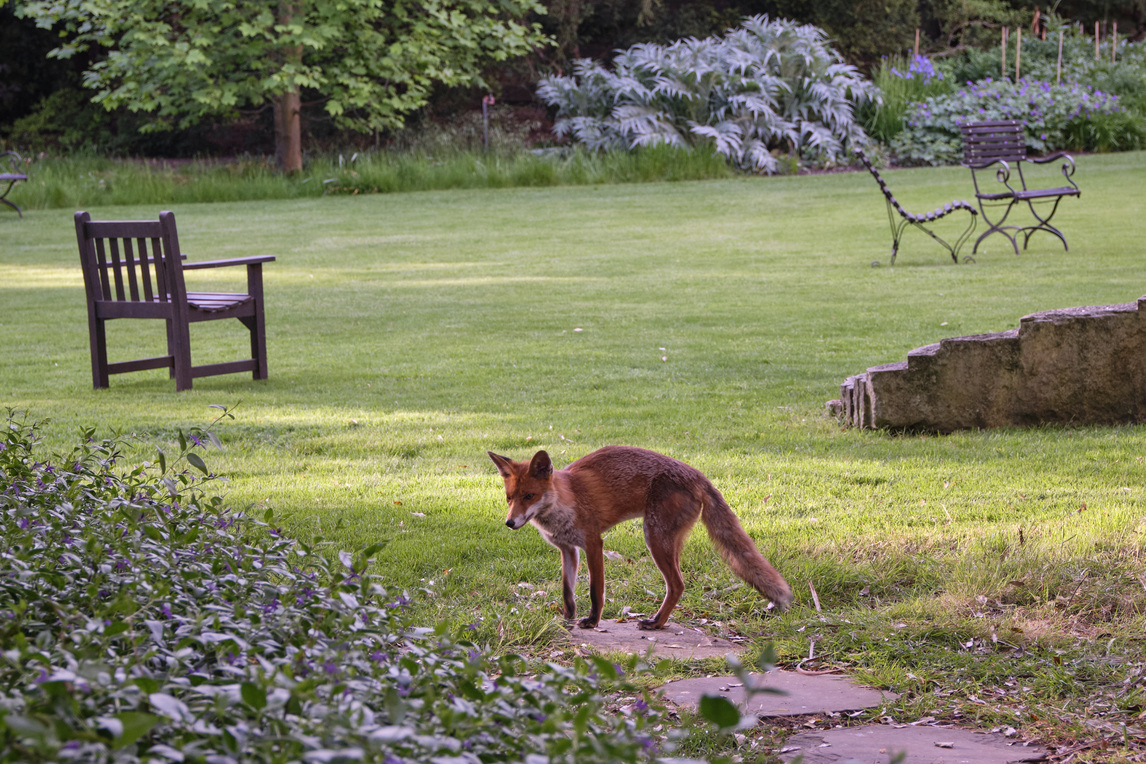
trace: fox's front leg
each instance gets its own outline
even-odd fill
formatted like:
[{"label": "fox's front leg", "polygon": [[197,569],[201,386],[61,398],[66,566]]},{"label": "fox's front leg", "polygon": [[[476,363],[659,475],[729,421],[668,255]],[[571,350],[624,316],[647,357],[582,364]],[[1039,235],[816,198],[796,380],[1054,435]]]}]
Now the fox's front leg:
[{"label": "fox's front leg", "polygon": [[566,620],[573,620],[576,615],[575,588],[577,583],[579,563],[579,550],[575,547],[564,547],[560,549],[562,556],[562,579],[563,601],[563,613]]},{"label": "fox's front leg", "polygon": [[599,623],[602,612],[604,597],[604,580],[603,543],[600,537],[586,539],[585,549],[590,581],[590,614],[579,621],[578,625],[582,628],[595,628]]}]

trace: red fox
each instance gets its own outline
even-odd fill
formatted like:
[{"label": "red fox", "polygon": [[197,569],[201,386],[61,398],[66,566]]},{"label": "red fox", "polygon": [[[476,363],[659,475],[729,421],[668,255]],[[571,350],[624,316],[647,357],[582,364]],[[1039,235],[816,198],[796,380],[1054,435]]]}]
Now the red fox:
[{"label": "red fox", "polygon": [[531,520],[546,541],[561,550],[564,618],[574,620],[576,612],[574,593],[579,567],[579,548],[586,551],[590,581],[590,613],[577,623],[582,628],[596,628],[601,617],[604,598],[603,532],[627,519],[642,518],[646,544],[666,583],[666,595],[656,615],[638,622],[639,629],[662,629],[685,589],[679,559],[685,539],[699,516],[716,546],[733,572],[783,609],[791,603],[793,595],[785,580],[758,551],[721,494],[699,470],[665,455],[634,447],[606,446],[556,471],[547,452],[539,451],[526,463],[488,452],[504,481],[509,508],[506,525],[515,531]]}]

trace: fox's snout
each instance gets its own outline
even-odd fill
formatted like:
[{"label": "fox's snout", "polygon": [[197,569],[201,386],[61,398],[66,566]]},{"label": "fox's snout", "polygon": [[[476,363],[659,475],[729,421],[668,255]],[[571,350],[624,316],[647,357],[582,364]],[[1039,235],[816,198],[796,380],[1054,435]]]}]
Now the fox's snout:
[{"label": "fox's snout", "polygon": [[525,525],[528,521],[528,515],[523,514],[521,515],[507,517],[506,524],[510,529],[515,530],[519,529]]}]

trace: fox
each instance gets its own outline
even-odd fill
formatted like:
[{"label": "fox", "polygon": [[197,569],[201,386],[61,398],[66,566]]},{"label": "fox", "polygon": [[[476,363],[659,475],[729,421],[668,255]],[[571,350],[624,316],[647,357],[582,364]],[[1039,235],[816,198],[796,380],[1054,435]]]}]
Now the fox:
[{"label": "fox", "polygon": [[504,482],[508,504],[507,527],[516,531],[531,521],[546,541],[561,551],[563,614],[570,623],[576,619],[575,587],[578,575],[581,549],[585,551],[590,582],[590,611],[576,623],[581,629],[597,628],[602,614],[605,587],[602,533],[624,521],[641,517],[647,547],[665,582],[666,594],[656,614],[637,623],[639,630],[662,630],[685,590],[680,561],[682,547],[697,518],[702,519],[715,546],[734,573],[783,610],[791,604],[794,595],[785,579],[760,553],[717,488],[698,469],[655,451],[625,446],[605,446],[556,471],[548,453],[541,449],[528,461],[518,461],[487,451]]}]

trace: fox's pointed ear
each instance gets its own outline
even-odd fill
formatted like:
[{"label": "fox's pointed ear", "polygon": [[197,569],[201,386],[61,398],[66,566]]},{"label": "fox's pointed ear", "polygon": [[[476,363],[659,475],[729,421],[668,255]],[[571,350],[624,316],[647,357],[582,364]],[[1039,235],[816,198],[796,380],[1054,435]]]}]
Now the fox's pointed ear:
[{"label": "fox's pointed ear", "polygon": [[509,477],[512,473],[510,466],[512,464],[512,460],[507,457],[496,454],[488,450],[487,453],[496,466],[499,473],[502,477]]},{"label": "fox's pointed ear", "polygon": [[551,475],[553,471],[553,466],[549,456],[546,451],[542,450],[536,453],[532,459],[530,465],[530,474],[534,477],[540,479],[548,479]]}]

